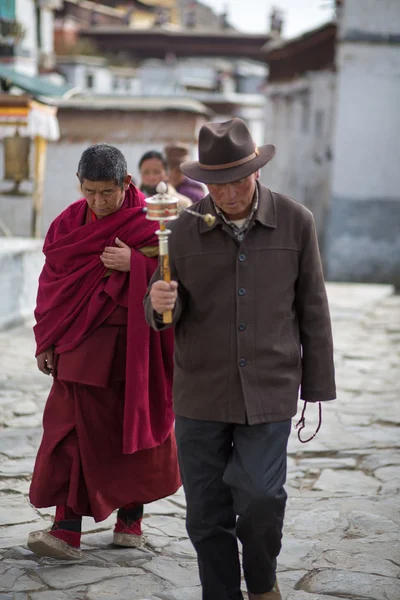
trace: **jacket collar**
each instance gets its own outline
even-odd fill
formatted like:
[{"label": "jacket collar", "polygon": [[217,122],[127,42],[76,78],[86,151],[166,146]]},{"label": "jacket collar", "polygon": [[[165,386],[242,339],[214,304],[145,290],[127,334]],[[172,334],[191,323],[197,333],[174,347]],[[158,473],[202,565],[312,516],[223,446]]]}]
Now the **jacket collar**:
[{"label": "jacket collar", "polygon": [[[262,185],[257,181],[256,184],[258,186],[259,198],[258,207],[253,218],[254,220],[267,227],[276,228],[277,224],[275,200],[271,191],[266,187]],[[216,219],[213,225],[209,227],[202,219],[199,224],[200,233],[206,233],[211,231],[217,227],[224,224],[224,220],[217,213],[210,195],[207,195],[200,203],[198,212],[204,214],[209,213],[216,217]]]},{"label": "jacket collar", "polygon": [[263,225],[272,228],[277,228],[277,221],[275,201],[274,197],[271,191],[266,187],[262,185],[257,181],[257,184],[259,192],[259,204],[257,210],[255,214],[254,219],[259,222]]}]

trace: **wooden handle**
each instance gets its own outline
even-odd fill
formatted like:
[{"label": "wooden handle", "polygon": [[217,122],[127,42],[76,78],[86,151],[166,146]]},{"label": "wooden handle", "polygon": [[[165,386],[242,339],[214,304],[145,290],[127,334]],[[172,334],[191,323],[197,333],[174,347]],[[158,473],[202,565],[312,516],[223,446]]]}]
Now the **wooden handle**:
[{"label": "wooden handle", "polygon": [[[169,263],[169,258],[168,254],[160,255],[160,270],[161,276],[163,280],[169,283],[171,280],[171,275]],[[163,323],[168,324],[172,323],[173,318],[171,309],[163,313]]]}]

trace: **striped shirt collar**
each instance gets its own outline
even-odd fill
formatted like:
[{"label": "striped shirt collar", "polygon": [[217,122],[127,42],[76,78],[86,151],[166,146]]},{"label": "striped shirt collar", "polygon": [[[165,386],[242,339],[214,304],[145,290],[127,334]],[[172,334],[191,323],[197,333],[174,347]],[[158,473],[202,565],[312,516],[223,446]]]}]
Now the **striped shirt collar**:
[{"label": "striped shirt collar", "polygon": [[256,185],[251,209],[244,222],[242,225],[238,226],[236,221],[227,219],[227,218],[220,208],[216,204],[213,199],[212,201],[216,212],[222,219],[225,223],[229,225],[232,229],[236,238],[240,241],[242,241],[248,228],[250,223],[253,218],[256,211],[258,207],[259,201],[259,197],[258,186]]}]

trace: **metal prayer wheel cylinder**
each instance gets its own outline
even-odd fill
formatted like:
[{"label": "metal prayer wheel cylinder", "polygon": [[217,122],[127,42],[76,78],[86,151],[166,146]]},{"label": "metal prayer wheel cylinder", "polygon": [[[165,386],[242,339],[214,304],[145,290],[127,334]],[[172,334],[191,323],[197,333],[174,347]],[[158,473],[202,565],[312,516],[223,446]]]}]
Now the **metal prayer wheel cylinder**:
[{"label": "metal prayer wheel cylinder", "polygon": [[163,181],[156,186],[157,194],[144,200],[146,203],[146,218],[150,220],[161,221],[170,221],[178,218],[178,198],[167,193],[167,186]]},{"label": "metal prayer wheel cylinder", "polygon": [[24,180],[28,180],[30,176],[29,169],[30,137],[20,137],[17,131],[13,137],[6,137],[3,139],[4,147],[4,180],[13,180],[18,185]]}]

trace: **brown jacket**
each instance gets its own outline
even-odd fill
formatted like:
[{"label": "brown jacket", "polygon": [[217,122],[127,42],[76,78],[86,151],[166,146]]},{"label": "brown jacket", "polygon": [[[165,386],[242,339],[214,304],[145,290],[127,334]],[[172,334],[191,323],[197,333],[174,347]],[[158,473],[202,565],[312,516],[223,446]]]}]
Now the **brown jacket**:
[{"label": "brown jacket", "polygon": [[[242,243],[237,241],[231,228],[218,215],[214,225],[209,228],[204,221],[184,212],[173,225],[170,240],[170,256],[173,278],[179,282],[179,298],[174,312],[175,342],[174,409],[176,414],[196,419],[253,424],[285,420],[295,415],[300,384],[302,399],[311,402],[335,399],[335,390],[332,335],[329,311],[314,221],[310,211],[295,201],[258,184],[259,188],[259,205]],[[211,198],[208,196],[192,207],[196,212],[216,214]],[[156,329],[163,327],[158,324],[147,293],[145,300],[147,322]],[[160,278],[157,271],[151,281]]]}]

